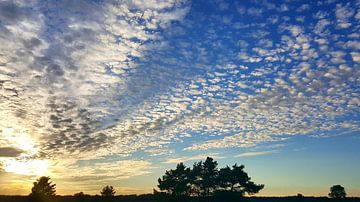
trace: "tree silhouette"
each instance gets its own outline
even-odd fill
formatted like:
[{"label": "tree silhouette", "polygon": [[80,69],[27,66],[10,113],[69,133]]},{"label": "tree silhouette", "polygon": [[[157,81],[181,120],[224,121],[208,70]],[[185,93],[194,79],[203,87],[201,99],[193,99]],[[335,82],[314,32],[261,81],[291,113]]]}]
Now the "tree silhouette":
[{"label": "tree silhouette", "polygon": [[164,190],[168,193],[174,196],[181,196],[188,195],[190,190],[190,179],[189,175],[190,173],[190,169],[185,167],[183,163],[178,163],[177,166],[175,170],[166,171],[165,175],[161,178],[157,179],[159,184],[158,186],[160,190]]},{"label": "tree silhouette", "polygon": [[200,186],[202,190],[203,195],[206,196],[210,196],[215,190],[217,183],[216,185],[216,180],[218,176],[218,172],[217,165],[218,165],[217,161],[214,161],[211,157],[207,157],[205,161],[202,166],[202,170],[200,170]]},{"label": "tree silhouette", "polygon": [[51,180],[50,182],[50,177],[41,176],[36,182],[33,182],[33,186],[31,190],[31,192],[29,196],[29,201],[36,202],[52,201],[51,200],[51,198],[56,195],[56,186]]},{"label": "tree silhouette", "polygon": [[263,190],[264,185],[258,185],[251,181],[250,182],[251,179],[245,171],[243,170],[245,166],[243,165],[238,166],[237,164],[236,164],[232,166],[232,170],[228,165],[224,168],[220,169],[217,182],[218,184],[219,190],[225,191],[236,192],[240,194],[242,196],[246,193],[251,195],[252,194],[258,193],[262,188]]},{"label": "tree silhouette", "polygon": [[82,192],[77,192],[79,193],[75,193],[74,196],[77,197],[82,197],[86,195]]},{"label": "tree silhouette", "polygon": [[107,197],[111,197],[115,195],[116,192],[114,188],[112,187],[114,186],[110,186],[108,185],[104,187],[103,188],[101,192],[100,191],[101,195],[102,196]]},{"label": "tree silhouette", "polygon": [[192,169],[186,167],[182,162],[178,164],[175,170],[166,171],[164,176],[158,179],[158,186],[160,190],[165,190],[167,194],[174,196],[203,196],[207,197],[217,193],[217,196],[242,196],[247,193],[249,195],[257,193],[265,186],[261,184],[255,184],[244,170],[244,166],[233,165],[232,168],[228,166],[219,170],[217,167],[218,163],[208,156],[207,158],[203,163],[202,161],[194,163]]},{"label": "tree silhouette", "polygon": [[203,195],[202,194],[203,190],[202,185],[202,179],[203,162],[201,161],[199,162],[195,162],[191,171],[190,172],[190,183],[191,190],[190,195],[197,196]]},{"label": "tree silhouette", "polygon": [[50,177],[42,176],[35,182],[33,183],[33,187],[31,191],[31,195],[36,195],[46,197],[56,196],[56,184],[53,184],[53,182],[49,180],[51,179]]},{"label": "tree silhouette", "polygon": [[304,195],[300,193],[299,193],[295,196],[299,198],[304,198]]},{"label": "tree silhouette", "polygon": [[329,197],[334,198],[345,198],[346,196],[345,188],[340,185],[333,185],[330,189]]},{"label": "tree silhouette", "polygon": [[87,198],[91,195],[84,194],[84,192],[79,192],[74,194],[74,198],[76,199],[76,202],[83,202],[87,201]]}]

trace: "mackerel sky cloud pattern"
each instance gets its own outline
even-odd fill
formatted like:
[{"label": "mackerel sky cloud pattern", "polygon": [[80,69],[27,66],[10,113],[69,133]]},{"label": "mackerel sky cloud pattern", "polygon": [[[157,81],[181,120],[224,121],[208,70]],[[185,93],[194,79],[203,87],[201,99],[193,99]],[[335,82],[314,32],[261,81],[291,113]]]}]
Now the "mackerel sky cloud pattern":
[{"label": "mackerel sky cloud pattern", "polygon": [[[0,175],[9,175],[5,167],[13,162],[25,162],[37,160],[47,160],[49,173],[65,183],[76,176],[80,187],[89,181],[105,181],[149,174],[156,168],[147,157],[156,157],[166,163],[173,162],[170,155],[175,155],[179,159],[187,159],[190,152],[211,153],[219,157],[224,148],[249,149],[268,144],[279,144],[296,136],[305,136],[323,138],[344,134],[359,132],[360,126],[360,33],[360,1],[298,1],[189,1],[185,0],[81,1],[38,1],[0,1]],[[264,148],[267,153],[278,153],[270,149]],[[245,154],[265,154],[251,151]],[[96,189],[89,186],[89,191]]]}]

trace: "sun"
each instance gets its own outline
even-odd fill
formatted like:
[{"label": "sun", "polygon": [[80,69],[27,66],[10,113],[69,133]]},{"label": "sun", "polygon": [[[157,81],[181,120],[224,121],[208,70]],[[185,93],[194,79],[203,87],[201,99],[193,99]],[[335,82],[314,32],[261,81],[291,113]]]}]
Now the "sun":
[{"label": "sun", "polygon": [[48,162],[45,160],[38,160],[36,159],[32,160],[10,160],[5,163],[4,171],[24,175],[30,175],[41,176],[46,174],[47,172],[48,166]]},{"label": "sun", "polygon": [[3,132],[2,132],[7,141],[8,146],[16,148],[21,150],[24,152],[23,155],[28,156],[30,156],[35,154],[38,152],[38,148],[35,145],[36,141],[31,135],[24,131],[16,131],[12,128],[2,128]]},{"label": "sun", "polygon": [[40,176],[46,174],[48,167],[48,160],[35,159],[33,158],[37,153],[39,149],[36,146],[36,140],[29,135],[29,134],[24,131],[17,131],[12,128],[4,128],[2,132],[7,139],[6,144],[11,147],[21,150],[23,152],[19,156],[6,158],[0,158],[0,161],[3,165],[5,171],[8,172],[24,175],[31,175]]}]

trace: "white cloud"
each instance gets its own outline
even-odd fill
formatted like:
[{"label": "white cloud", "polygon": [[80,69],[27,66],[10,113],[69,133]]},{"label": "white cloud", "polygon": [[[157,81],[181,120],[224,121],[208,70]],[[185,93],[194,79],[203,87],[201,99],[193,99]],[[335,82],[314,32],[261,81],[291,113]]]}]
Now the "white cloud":
[{"label": "white cloud", "polygon": [[254,152],[247,152],[236,155],[235,157],[250,157],[259,156],[273,154],[278,152],[276,151],[256,151]]},{"label": "white cloud", "polygon": [[350,53],[354,62],[358,62],[359,64],[360,60],[360,53],[358,52],[352,52]]},{"label": "white cloud", "polygon": [[350,18],[354,15],[354,11],[350,6],[350,4],[345,5],[339,4],[337,4],[336,7],[336,12],[335,10],[337,21],[337,28],[341,29],[345,29],[350,27],[352,24],[350,20],[349,22],[349,18]]}]

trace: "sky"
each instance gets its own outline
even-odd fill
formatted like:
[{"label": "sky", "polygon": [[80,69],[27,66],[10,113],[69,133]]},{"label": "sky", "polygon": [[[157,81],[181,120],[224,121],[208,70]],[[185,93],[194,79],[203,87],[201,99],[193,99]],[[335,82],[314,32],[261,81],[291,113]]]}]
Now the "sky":
[{"label": "sky", "polygon": [[113,185],[119,194],[150,193],[157,184],[157,179],[181,161],[188,166],[209,156],[218,161],[220,167],[237,163],[242,164],[255,183],[266,184],[259,196],[309,195],[326,196],[331,185],[342,184],[350,196],[360,196],[360,25],[360,0],[325,0],[313,1],[291,0],[244,0],[240,1],[220,0],[93,0],[40,0],[0,0],[0,194],[29,194],[33,181],[42,176],[49,176],[57,185],[57,194],[65,195],[82,191],[89,194],[98,194],[103,186]]}]

